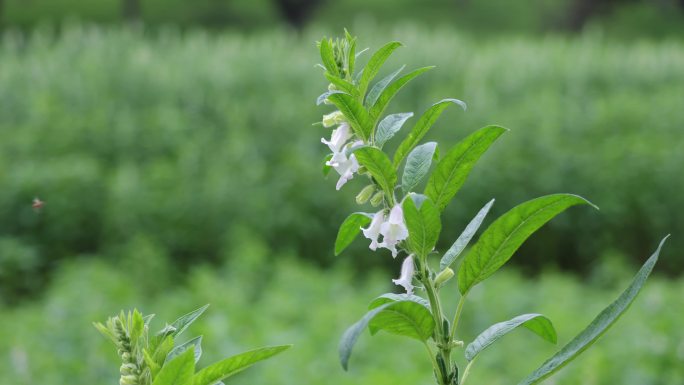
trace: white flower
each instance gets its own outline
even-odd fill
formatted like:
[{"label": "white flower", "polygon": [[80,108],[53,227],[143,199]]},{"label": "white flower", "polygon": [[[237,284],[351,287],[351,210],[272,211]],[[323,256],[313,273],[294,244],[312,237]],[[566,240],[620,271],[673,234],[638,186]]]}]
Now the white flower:
[{"label": "white flower", "polygon": [[343,149],[346,143],[352,136],[349,124],[347,123],[341,123],[337,129],[333,130],[331,137],[329,141],[324,138],[321,138],[321,142],[327,145],[333,153],[333,157],[339,153],[343,152]]},{"label": "white flower", "polygon": [[380,235],[380,228],[384,221],[385,217],[383,209],[374,215],[370,224],[367,228],[363,228],[361,229],[365,237],[371,240],[370,249],[374,251],[378,248],[378,239]]},{"label": "white flower", "polygon": [[349,158],[345,158],[344,160],[339,162],[335,165],[329,164],[341,175],[336,185],[336,190],[340,190],[343,185],[349,180],[353,178],[353,174],[358,171],[359,165],[353,153]]},{"label": "white flower", "polygon": [[383,241],[377,246],[386,248],[392,251],[392,255],[396,258],[398,252],[396,248],[397,244],[408,237],[408,231],[404,222],[403,212],[400,204],[396,204],[390,212],[388,220],[381,225],[380,232],[383,236]]},{"label": "white flower", "polygon": [[413,294],[413,288],[412,281],[415,269],[413,259],[413,255],[408,255],[404,260],[402,264],[400,276],[398,279],[393,279],[392,282],[397,285],[402,286],[405,288],[407,294]]}]

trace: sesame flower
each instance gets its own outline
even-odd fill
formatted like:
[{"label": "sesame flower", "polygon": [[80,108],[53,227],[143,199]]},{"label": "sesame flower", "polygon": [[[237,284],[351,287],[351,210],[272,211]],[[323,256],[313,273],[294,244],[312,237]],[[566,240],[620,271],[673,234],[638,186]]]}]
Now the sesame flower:
[{"label": "sesame flower", "polygon": [[413,259],[413,255],[408,255],[404,260],[402,264],[400,276],[398,279],[393,279],[392,281],[395,285],[402,286],[405,288],[407,294],[413,294],[413,287],[412,282],[415,269]]}]

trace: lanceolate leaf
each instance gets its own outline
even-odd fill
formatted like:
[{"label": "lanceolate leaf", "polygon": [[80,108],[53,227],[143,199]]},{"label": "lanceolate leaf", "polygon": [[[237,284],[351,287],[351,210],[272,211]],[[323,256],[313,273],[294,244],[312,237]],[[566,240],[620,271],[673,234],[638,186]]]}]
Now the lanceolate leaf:
[{"label": "lanceolate leaf", "polygon": [[182,333],[200,316],[204,313],[204,311],[209,307],[209,303],[195,310],[180,317],[171,324],[171,326],[176,329],[171,335],[175,337],[179,336]]},{"label": "lanceolate leaf", "polygon": [[400,113],[388,115],[379,123],[375,136],[375,144],[380,148],[399,131],[407,119],[411,118],[413,115],[412,111],[408,113]]},{"label": "lanceolate leaf", "polygon": [[487,126],[473,133],[454,146],[444,157],[438,164],[428,180],[425,190],[425,195],[431,198],[439,209],[443,210],[455,195],[459,191],[475,164],[491,145],[494,141],[500,137],[507,129],[497,126]]},{"label": "lanceolate leaf", "polygon": [[[369,311],[361,319],[346,330],[341,339],[339,347],[339,356],[342,367],[346,370],[348,369],[348,364],[353,348],[361,333],[368,327],[370,322],[381,313],[386,310],[392,309],[392,316],[397,323],[397,326],[391,326],[389,316],[380,324],[375,326],[391,332],[395,332],[415,329],[411,332],[413,337],[417,336],[424,341],[431,336],[434,326],[434,321],[428,310],[423,306],[415,302],[409,301],[399,301],[397,302],[392,302],[381,305]],[[408,324],[412,326],[407,329],[401,329]],[[425,318],[425,312],[427,312],[427,318]]]},{"label": "lanceolate leaf", "polygon": [[371,130],[371,122],[367,112],[363,106],[350,95],[341,93],[329,95],[328,100],[336,106],[344,115],[348,120],[355,133],[365,141],[369,138]]},{"label": "lanceolate leaf", "polygon": [[166,357],[166,362],[168,362],[180,355],[189,349],[194,349],[194,358],[196,363],[201,358],[202,352],[201,344],[202,340],[202,336],[198,336],[182,344],[175,347],[170,351]]},{"label": "lanceolate leaf", "polygon": [[405,67],[404,65],[397,70],[379,81],[373,86],[366,96],[364,101],[364,105],[368,108],[372,107],[376,102],[378,98],[382,92],[392,81]]},{"label": "lanceolate leaf", "polygon": [[370,321],[369,328],[372,335],[376,334],[378,331],[383,330],[392,334],[409,337],[421,341],[425,341],[431,337],[435,327],[434,319],[428,309],[424,306],[416,302],[410,301],[400,301],[392,303],[386,308],[380,312]]},{"label": "lanceolate leaf", "polygon": [[422,180],[427,174],[430,168],[437,146],[437,142],[429,142],[422,145],[415,147],[408,157],[407,160],[402,177],[402,188],[405,194],[412,191]]},{"label": "lanceolate leaf", "polygon": [[492,325],[483,332],[471,343],[466,347],[465,356],[468,361],[472,361],[478,354],[499,339],[519,326],[523,326],[548,341],[555,344],[557,341],[557,335],[552,323],[549,319],[540,314],[525,314],[503,322]]},{"label": "lanceolate leaf", "polygon": [[387,195],[391,195],[398,179],[395,170],[386,154],[377,148],[371,147],[363,147],[354,151],[354,154],[359,164],[366,167],[375,180],[385,192]]},{"label": "lanceolate leaf", "polygon": [[194,352],[191,350],[186,350],[185,352],[164,365],[154,379],[152,385],[186,385],[190,384],[194,373],[195,367]]},{"label": "lanceolate leaf", "polygon": [[353,213],[347,217],[340,227],[337,236],[335,243],[335,256],[339,255],[344,249],[350,245],[360,232],[362,227],[368,225],[372,218],[371,214],[356,212],[358,213]]},{"label": "lanceolate leaf", "polygon": [[552,375],[571,361],[588,348],[611,327],[628,308],[633,302],[639,293],[657,261],[662,247],[668,236],[663,239],[655,252],[645,263],[636,275],[627,289],[612,303],[601,312],[588,326],[566,345],[556,354],[548,360],[528,377],[519,383],[519,385],[529,385],[536,384]]},{"label": "lanceolate leaf", "polygon": [[436,103],[427,110],[420,118],[409,134],[400,145],[396,151],[394,156],[393,163],[396,167],[419,142],[429,130],[446,107],[452,104],[464,105],[461,101],[454,99],[445,99]]},{"label": "lanceolate leaf", "polygon": [[390,42],[379,49],[372,55],[364,69],[364,70],[359,82],[359,89],[361,94],[364,94],[369,84],[376,75],[384,63],[392,53],[394,50],[403,45],[399,42]]},{"label": "lanceolate leaf", "polygon": [[317,99],[317,100],[316,104],[319,105],[323,104],[328,97],[329,96],[333,94],[345,93],[342,91],[337,90],[333,90],[331,91],[327,91],[319,96]]},{"label": "lanceolate leaf", "polygon": [[375,308],[390,302],[407,301],[412,301],[420,304],[424,306],[428,309],[430,309],[430,306],[428,300],[413,294],[406,294],[386,293],[372,300],[368,307],[370,311]]},{"label": "lanceolate leaf", "polygon": [[330,75],[339,76],[339,73],[334,56],[331,40],[325,38],[320,41],[320,53],[323,64]]},{"label": "lanceolate leaf", "polygon": [[465,229],[451,247],[447,251],[442,258],[440,262],[440,270],[443,270],[455,262],[479,228],[482,222],[488,213],[495,200],[493,199],[482,208],[466,227]]},{"label": "lanceolate leaf", "polygon": [[197,372],[193,378],[192,385],[212,385],[245,369],[257,362],[267,359],[290,348],[292,345],[284,345],[280,346],[264,347],[243,353],[227,358],[209,366]]},{"label": "lanceolate leaf", "polygon": [[325,77],[339,90],[343,92],[354,96],[358,96],[358,92],[355,86],[351,82],[329,74],[330,73],[325,73]]},{"label": "lanceolate leaf", "polygon": [[421,74],[435,67],[423,67],[410,72],[408,74],[404,75],[393,82],[383,90],[375,104],[370,109],[370,116],[374,124],[378,120],[391,100],[401,88],[411,80]]},{"label": "lanceolate leaf", "polygon": [[591,203],[579,196],[568,194],[555,194],[534,199],[519,205],[507,212],[490,225],[463,260],[458,272],[459,289],[461,294],[465,294],[474,286],[490,276],[509,260],[513,254],[531,234],[555,216],[571,206]]},{"label": "lanceolate leaf", "polygon": [[440,213],[430,199],[424,199],[419,209],[413,200],[414,193],[404,200],[402,207],[407,228],[409,232],[409,236],[408,241],[410,250],[421,257],[426,257],[433,249],[438,239],[441,228]]}]

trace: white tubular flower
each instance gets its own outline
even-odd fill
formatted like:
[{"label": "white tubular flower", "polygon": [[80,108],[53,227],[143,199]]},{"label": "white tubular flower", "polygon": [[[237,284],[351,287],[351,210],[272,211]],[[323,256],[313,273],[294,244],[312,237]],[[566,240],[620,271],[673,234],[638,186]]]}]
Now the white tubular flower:
[{"label": "white tubular flower", "polygon": [[362,231],[365,237],[371,240],[370,249],[374,251],[378,248],[378,239],[380,235],[380,228],[384,221],[385,217],[383,209],[374,215],[370,224],[367,229],[361,228]]},{"label": "white tubular flower", "polygon": [[398,279],[393,279],[392,282],[399,286],[403,286],[409,295],[413,294],[413,287],[412,282],[415,269],[413,259],[413,255],[408,255],[404,260],[402,264],[400,276]]},{"label": "white tubular flower", "polygon": [[404,222],[403,211],[400,204],[396,204],[390,212],[388,220],[381,225],[380,233],[383,235],[383,242],[377,245],[391,250],[395,259],[398,253],[396,246],[397,244],[408,237],[408,231]]},{"label": "white tubular flower", "polygon": [[353,153],[348,159],[346,159],[342,162],[340,162],[333,166],[336,171],[341,175],[336,185],[336,190],[340,190],[343,185],[349,180],[353,178],[353,174],[358,171],[359,165]]},{"label": "white tubular flower", "polygon": [[348,123],[341,123],[337,129],[333,130],[331,137],[329,141],[324,138],[321,138],[321,142],[327,145],[333,153],[335,155],[343,151],[343,149],[346,143],[352,136],[350,127]]}]

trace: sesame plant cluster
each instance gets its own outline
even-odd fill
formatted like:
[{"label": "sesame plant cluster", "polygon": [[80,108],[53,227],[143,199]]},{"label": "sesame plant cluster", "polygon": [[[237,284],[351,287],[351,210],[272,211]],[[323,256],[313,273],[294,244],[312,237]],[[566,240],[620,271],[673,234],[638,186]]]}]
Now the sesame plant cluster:
[{"label": "sesame plant cluster", "polygon": [[209,385],[222,384],[223,380],[243,370],[257,362],[271,357],[289,348],[291,345],[285,345],[265,347],[238,354],[219,361],[196,372],[195,367],[202,354],[202,336],[198,336],[176,346],[174,341],[207,309],[208,305],[202,307],[184,315],[154,334],[149,333],[149,324],[155,314],[144,316],[137,310],[126,313],[122,311],[119,315],[109,318],[105,324],[95,323],[95,327],[116,346],[118,354],[121,360],[119,385]]},{"label": "sesame plant cluster", "polygon": [[[373,206],[372,212],[357,212],[348,216],[340,227],[335,244],[335,254],[341,253],[361,233],[370,241],[369,248],[374,251],[380,248],[389,249],[394,258],[403,255],[400,276],[392,281],[403,289],[403,294],[385,293],[371,301],[368,312],[344,333],[339,346],[341,364],[346,370],[355,342],[366,328],[373,335],[381,330],[420,341],[428,355],[433,367],[435,381],[440,385],[465,384],[474,363],[482,352],[506,334],[522,326],[550,343],[557,343],[557,335],[551,319],[537,313],[522,314],[492,325],[471,341],[462,341],[458,327],[471,290],[494,274],[537,229],[568,208],[580,205],[596,206],[580,196],[569,194],[553,194],[530,200],[515,207],[491,223],[472,246],[468,246],[495,201],[489,201],[476,214],[447,251],[435,250],[442,229],[441,214],[463,185],[476,162],[508,129],[492,124],[473,132],[441,155],[437,142],[420,142],[447,106],[455,105],[466,109],[466,104],[458,99],[444,99],[432,105],[416,119],[412,127],[391,156],[383,148],[413,116],[411,112],[382,115],[393,97],[409,82],[433,67],[423,67],[401,75],[403,67],[372,84],[385,62],[402,43],[390,42],[371,55],[363,69],[357,68],[357,58],[366,50],[357,50],[357,40],[346,31],[343,38],[322,40],[318,43],[325,77],[330,84],[327,91],[319,96],[317,103],[335,106],[335,110],[323,116],[322,126],[333,129],[329,139],[321,138],[331,153],[325,157],[324,174],[338,173],[336,189],[340,190],[353,178],[363,179],[367,184],[356,196],[357,204]],[[519,384],[535,384],[551,376],[595,342],[631,305],[654,267],[664,240],[645,263],[626,290],[573,339]],[[457,302],[455,314],[447,314],[442,304],[445,300]],[[464,354],[467,364],[462,370],[455,364],[454,353]],[[451,288],[450,281],[456,281],[458,288]]]}]

